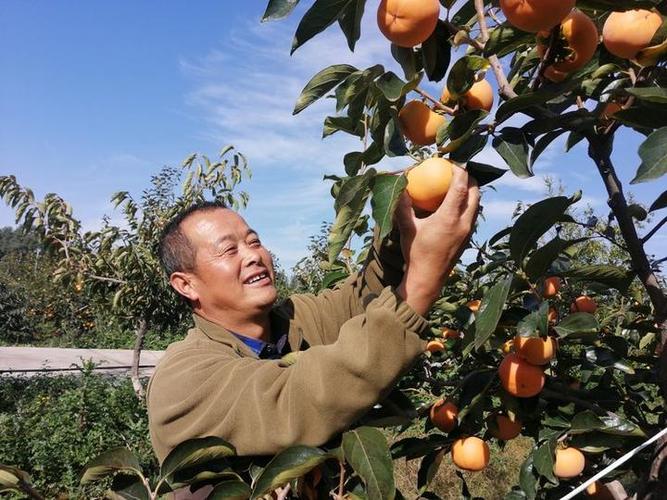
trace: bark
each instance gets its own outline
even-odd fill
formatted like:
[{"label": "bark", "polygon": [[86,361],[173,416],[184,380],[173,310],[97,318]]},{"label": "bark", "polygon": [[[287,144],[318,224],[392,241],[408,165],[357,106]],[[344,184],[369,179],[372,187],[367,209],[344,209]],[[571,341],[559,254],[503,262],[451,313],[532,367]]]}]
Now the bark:
[{"label": "bark", "polygon": [[[631,258],[633,268],[646,290],[654,309],[654,316],[660,332],[658,372],[658,381],[663,397],[667,399],[667,297],[651,267],[644,248],[644,242],[639,237],[629,211],[622,187],[610,158],[612,147],[613,135],[600,135],[591,133],[587,138],[589,142],[589,155],[595,163],[609,195],[608,204],[617,221],[621,233]],[[638,493],[638,499],[653,499],[664,498],[664,493],[667,489],[667,438],[662,438],[657,443],[648,477],[643,482]]]},{"label": "bark", "polygon": [[147,323],[145,319],[140,319],[137,324],[135,331],[136,337],[133,352],[133,357],[131,371],[131,377],[132,383],[135,393],[139,399],[143,399],[145,395],[144,389],[141,383],[139,375],[140,355],[143,347],[144,339],[147,329]]}]

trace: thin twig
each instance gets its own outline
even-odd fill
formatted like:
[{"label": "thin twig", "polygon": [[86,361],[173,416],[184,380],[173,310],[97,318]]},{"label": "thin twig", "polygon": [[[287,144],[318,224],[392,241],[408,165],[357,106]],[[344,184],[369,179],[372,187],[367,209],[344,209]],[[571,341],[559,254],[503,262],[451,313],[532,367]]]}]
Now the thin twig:
[{"label": "thin twig", "polygon": [[345,475],[345,464],[343,461],[339,461],[340,469],[340,476],[338,492],[337,497],[340,500],[344,499],[343,498],[344,491]]},{"label": "thin twig", "polygon": [[465,29],[455,25],[447,20],[443,22],[449,30],[451,35],[457,35],[462,32],[464,32],[467,34],[463,36],[463,40],[468,44],[472,46],[476,49],[480,51],[484,49],[484,45],[477,40],[469,36]]},{"label": "thin twig", "polygon": [[439,109],[450,115],[454,115],[455,111],[454,109],[447,106],[443,104],[437,99],[432,96],[421,89],[417,87],[413,90],[424,98],[430,101]]},{"label": "thin twig", "polygon": [[666,222],[667,224],[667,216],[661,220],[648,234],[641,239],[641,243],[646,243]]},{"label": "thin twig", "polygon": [[[484,0],[475,0],[475,7],[482,38],[480,42],[484,45],[489,40],[489,35],[488,28],[486,22],[484,8]],[[483,47],[479,49],[479,50],[483,50]]]},{"label": "thin twig", "polygon": [[115,278],[106,277],[90,274],[88,274],[88,277],[100,281],[108,282],[118,284],[125,284],[128,282],[127,281]]}]

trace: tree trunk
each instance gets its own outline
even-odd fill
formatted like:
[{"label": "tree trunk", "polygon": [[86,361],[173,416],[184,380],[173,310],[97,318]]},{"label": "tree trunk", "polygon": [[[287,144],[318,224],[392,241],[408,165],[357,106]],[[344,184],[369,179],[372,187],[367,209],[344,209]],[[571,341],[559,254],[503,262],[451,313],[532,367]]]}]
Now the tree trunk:
[{"label": "tree trunk", "polygon": [[139,377],[140,354],[143,347],[144,339],[147,329],[147,323],[145,319],[140,319],[137,324],[135,330],[136,337],[133,352],[133,357],[131,371],[131,378],[134,390],[138,398],[143,400],[145,393]]},{"label": "tree trunk", "polygon": [[[638,237],[635,225],[629,212],[626,198],[610,158],[612,147],[613,136],[590,134],[587,138],[589,142],[589,155],[595,163],[609,195],[608,204],[618,223],[621,234],[627,246],[631,259],[633,268],[646,290],[654,309],[655,320],[660,332],[659,355],[659,363],[657,368],[658,382],[663,396],[667,401],[667,297],[650,265],[642,240]],[[638,492],[638,499],[653,499],[664,498],[664,493],[667,489],[667,437],[662,437],[657,443],[651,467]]]}]

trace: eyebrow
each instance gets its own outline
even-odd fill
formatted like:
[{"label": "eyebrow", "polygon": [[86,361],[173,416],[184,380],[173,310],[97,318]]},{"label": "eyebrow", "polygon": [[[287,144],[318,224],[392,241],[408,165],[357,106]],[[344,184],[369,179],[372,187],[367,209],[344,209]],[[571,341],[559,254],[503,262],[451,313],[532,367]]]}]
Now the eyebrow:
[{"label": "eyebrow", "polygon": [[[224,242],[228,240],[233,240],[234,238],[232,234],[224,234],[217,239],[214,244],[216,248],[218,247]],[[245,236],[246,238],[251,235],[253,234],[258,236],[258,232],[251,228],[249,228]]]}]

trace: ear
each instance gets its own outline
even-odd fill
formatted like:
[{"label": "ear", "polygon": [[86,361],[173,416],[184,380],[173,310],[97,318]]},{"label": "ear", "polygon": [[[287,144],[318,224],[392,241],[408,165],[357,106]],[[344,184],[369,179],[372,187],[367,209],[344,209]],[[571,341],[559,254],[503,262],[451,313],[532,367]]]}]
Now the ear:
[{"label": "ear", "polygon": [[192,302],[196,302],[199,298],[193,282],[193,278],[191,274],[177,271],[177,272],[172,273],[169,280],[172,287],[181,295],[188,299]]}]

